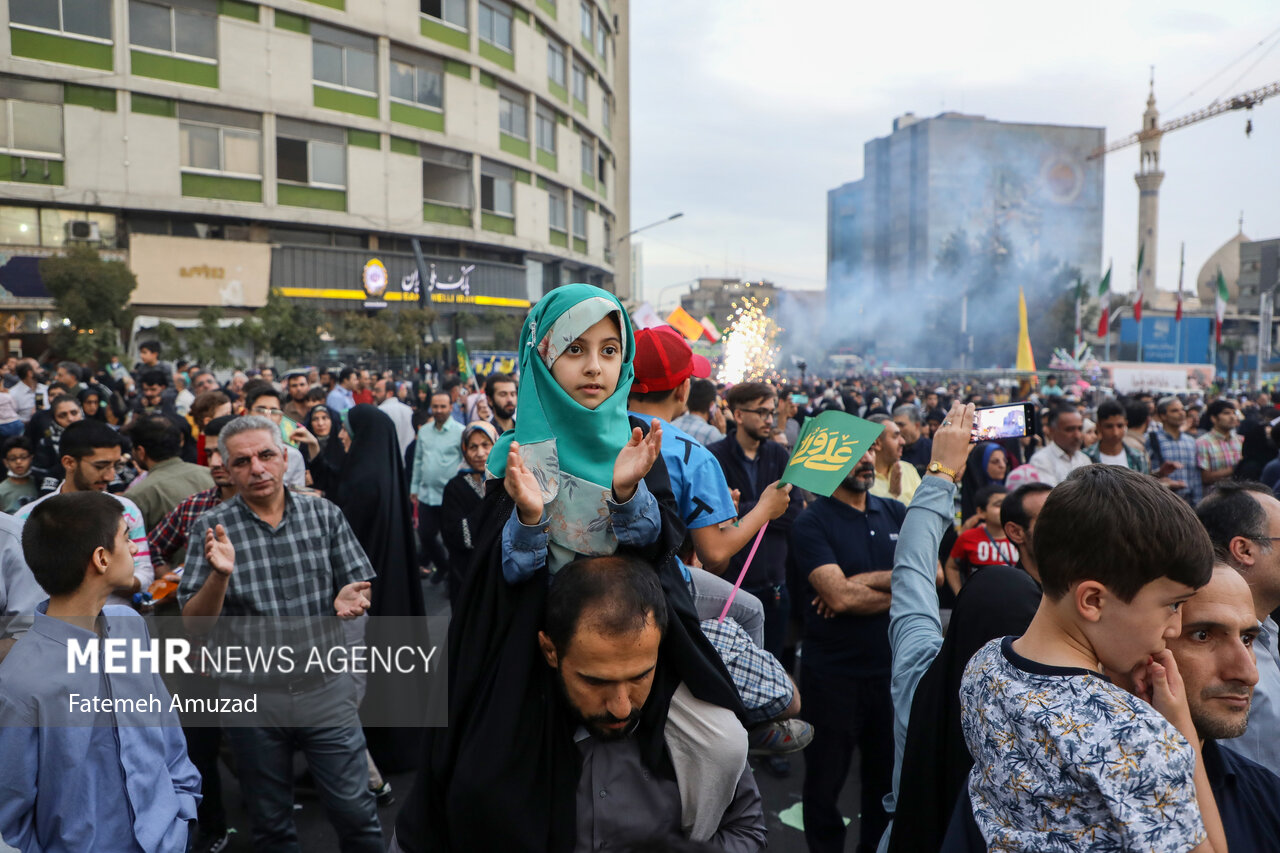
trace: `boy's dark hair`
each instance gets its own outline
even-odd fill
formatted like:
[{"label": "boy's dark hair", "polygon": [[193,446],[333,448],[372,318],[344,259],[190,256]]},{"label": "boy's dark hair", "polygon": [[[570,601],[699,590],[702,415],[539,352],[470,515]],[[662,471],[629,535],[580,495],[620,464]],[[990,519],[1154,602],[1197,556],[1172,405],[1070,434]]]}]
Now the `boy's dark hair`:
[{"label": "boy's dark hair", "polygon": [[200,420],[223,405],[230,405],[230,398],[223,392],[219,390],[211,390],[200,394],[195,397],[189,408],[189,413],[193,421],[198,425]]},{"label": "boy's dark hair", "polygon": [[993,483],[982,487],[974,494],[974,505],[976,509],[985,510],[993,496],[1000,495],[1008,495],[1008,490],[1003,484]]},{"label": "boy's dark hair", "polygon": [[274,388],[270,383],[263,381],[250,390],[247,385],[244,390],[245,412],[251,413],[258,400],[263,397],[274,397],[277,401],[278,406],[281,400],[281,393]]},{"label": "boy's dark hair", "polygon": [[139,350],[146,350],[154,353],[158,356],[161,352],[161,345],[158,341],[152,340],[142,342],[139,346]]},{"label": "boy's dark hair", "polygon": [[85,419],[71,424],[63,432],[60,440],[59,449],[61,456],[69,456],[77,460],[93,454],[95,450],[117,447],[124,448],[126,438],[105,423],[94,419]]},{"label": "boy's dark hair", "polygon": [[560,655],[564,655],[588,610],[592,628],[610,636],[628,635],[643,630],[651,614],[660,633],[665,634],[668,619],[666,599],[652,567],[634,557],[612,556],[579,558],[565,566],[555,575],[548,593],[545,623],[545,632]]},{"label": "boy's dark hair", "polygon": [[157,368],[151,368],[142,372],[139,377],[139,382],[141,385],[164,386],[168,384],[165,372]]},{"label": "boy's dark hair", "polygon": [[1042,482],[1031,482],[1018,487],[1007,495],[1001,506],[1001,525],[1012,523],[1025,530],[1029,527],[1031,519],[1025,508],[1025,499],[1029,496],[1051,491],[1052,487]]},{"label": "boy's dark hair", "polygon": [[104,493],[91,491],[59,494],[37,503],[22,528],[22,545],[26,562],[38,583],[51,596],[70,594],[80,587],[94,552],[100,547],[113,554],[124,506],[118,500]]},{"label": "boy's dark hair", "polygon": [[309,389],[305,399],[310,402],[321,404],[325,403],[327,396],[326,392],[322,386],[316,386]]},{"label": "boy's dark hair", "polygon": [[1211,492],[1199,502],[1195,511],[1213,546],[1215,555],[1219,560],[1232,563],[1229,547],[1232,538],[1241,537],[1255,541],[1267,549],[1274,547],[1270,541],[1266,510],[1252,494],[1272,495],[1272,490],[1259,482],[1228,480],[1219,481]]},{"label": "boy's dark hair", "polygon": [[176,457],[181,452],[182,434],[174,423],[164,416],[141,417],[131,425],[127,431],[128,437],[135,446],[144,449],[150,462],[161,462]]},{"label": "boy's dark hair", "polygon": [[202,434],[205,436],[216,437],[226,425],[235,419],[236,415],[224,415],[211,420],[203,427]]},{"label": "boy's dark hair", "polygon": [[1098,405],[1096,413],[1096,422],[1100,424],[1103,420],[1118,416],[1125,417],[1127,422],[1127,416],[1123,407],[1116,400],[1106,400]]},{"label": "boy's dark hair", "polygon": [[1144,585],[1164,577],[1194,588],[1204,586],[1212,576],[1213,546],[1189,505],[1150,476],[1112,465],[1092,465],[1078,469],[1051,491],[1038,518],[1033,547],[1044,593],[1052,599],[1062,598],[1077,581],[1098,580],[1123,601],[1129,603]]},{"label": "boy's dark hair", "polygon": [[731,411],[740,408],[753,401],[763,399],[772,399],[776,397],[776,391],[772,385],[762,382],[747,382],[734,385],[728,392],[726,400]]},{"label": "boy's dark hair", "polygon": [[488,375],[485,381],[484,392],[492,403],[496,385],[504,383],[517,384],[515,378],[508,374],[499,372],[493,372]]},{"label": "boy's dark hair", "polygon": [[1129,429],[1136,429],[1146,424],[1151,416],[1149,407],[1143,402],[1138,400],[1128,403],[1125,408],[1126,420]]},{"label": "boy's dark hair", "polygon": [[32,442],[23,435],[17,435],[6,440],[0,450],[0,455],[7,456],[10,451],[14,449],[21,449],[25,450],[29,453],[34,453]]},{"label": "boy's dark hair", "polygon": [[704,414],[709,412],[716,398],[716,387],[709,379],[693,378],[691,385],[687,405],[690,411]]}]

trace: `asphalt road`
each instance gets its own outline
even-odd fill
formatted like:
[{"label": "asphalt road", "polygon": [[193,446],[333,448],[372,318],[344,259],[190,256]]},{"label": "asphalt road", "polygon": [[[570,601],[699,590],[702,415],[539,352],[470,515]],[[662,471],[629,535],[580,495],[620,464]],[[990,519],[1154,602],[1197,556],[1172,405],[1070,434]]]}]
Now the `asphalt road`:
[{"label": "asphalt road", "polygon": [[[807,853],[803,833],[792,825],[797,823],[804,771],[803,754],[791,756],[791,770],[787,778],[777,778],[753,758],[752,763],[765,806],[770,853]],[[295,800],[295,812],[301,849],[310,853],[325,853],[338,850],[337,839],[317,798],[307,791],[299,790]],[[230,825],[236,830],[228,849],[232,851],[252,851],[248,817],[243,807],[241,791],[234,777],[224,765],[220,764]],[[424,584],[431,637],[443,637],[447,631],[450,609],[443,585]],[[840,801],[843,813],[850,822],[847,849],[852,850],[856,846],[858,819],[858,781],[855,773],[843,789]],[[388,840],[394,822],[402,803],[398,801],[378,810]],[[403,797],[412,786],[413,773],[389,775],[394,794]],[[299,773],[306,767],[300,754],[296,760]]]}]

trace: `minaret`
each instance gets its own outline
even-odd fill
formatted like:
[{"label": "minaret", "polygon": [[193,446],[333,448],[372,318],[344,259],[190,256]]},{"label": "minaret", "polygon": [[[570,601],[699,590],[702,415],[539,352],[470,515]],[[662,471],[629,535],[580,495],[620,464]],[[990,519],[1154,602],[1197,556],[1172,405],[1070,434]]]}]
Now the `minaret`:
[{"label": "minaret", "polygon": [[1164,175],[1159,166],[1160,132],[1154,92],[1154,72],[1152,71],[1149,96],[1143,118],[1140,147],[1140,168],[1134,177],[1139,189],[1138,234],[1138,249],[1142,257],[1142,267],[1136,284],[1145,298],[1145,304],[1150,305],[1156,286],[1156,266],[1158,243],[1158,194]]}]

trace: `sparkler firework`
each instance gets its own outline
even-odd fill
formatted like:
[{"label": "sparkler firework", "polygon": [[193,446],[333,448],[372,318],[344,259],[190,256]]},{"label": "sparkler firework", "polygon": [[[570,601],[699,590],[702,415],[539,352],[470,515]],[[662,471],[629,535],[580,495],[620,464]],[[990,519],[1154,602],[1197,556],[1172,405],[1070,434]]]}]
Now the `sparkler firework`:
[{"label": "sparkler firework", "polygon": [[773,343],[781,330],[777,323],[764,313],[770,301],[766,298],[762,301],[753,296],[747,296],[735,305],[723,338],[723,355],[718,374],[718,382],[733,384],[748,381],[759,381],[764,379],[773,371],[779,348]]}]

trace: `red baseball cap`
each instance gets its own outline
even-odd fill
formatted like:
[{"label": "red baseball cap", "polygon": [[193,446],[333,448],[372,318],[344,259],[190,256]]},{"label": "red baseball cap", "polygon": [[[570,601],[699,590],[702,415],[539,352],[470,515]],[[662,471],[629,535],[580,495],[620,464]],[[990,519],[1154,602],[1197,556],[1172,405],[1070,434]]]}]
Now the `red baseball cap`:
[{"label": "red baseball cap", "polygon": [[636,352],[633,362],[635,377],[632,386],[633,391],[644,393],[672,390],[690,377],[707,378],[711,375],[711,363],[704,357],[694,354],[685,338],[670,326],[659,326],[635,331]]}]

